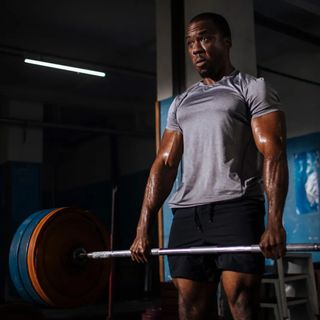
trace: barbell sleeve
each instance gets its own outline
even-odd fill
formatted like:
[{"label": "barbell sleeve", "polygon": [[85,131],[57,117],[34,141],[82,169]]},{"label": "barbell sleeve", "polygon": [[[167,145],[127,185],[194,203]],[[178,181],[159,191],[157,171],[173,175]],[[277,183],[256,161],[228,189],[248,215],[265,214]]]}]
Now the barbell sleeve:
[{"label": "barbell sleeve", "polygon": [[[256,244],[257,245],[241,246],[231,246],[227,247],[219,246],[206,246],[202,247],[180,248],[155,248],[151,249],[150,254],[151,256],[174,255],[183,255],[206,254],[229,253],[257,253],[261,252],[260,246]],[[79,258],[98,259],[116,258],[125,257],[131,257],[131,250],[108,251],[104,251],[90,252],[86,253],[84,250],[77,255]],[[286,252],[305,252],[320,251],[320,243],[296,243],[294,244],[286,244]]]}]

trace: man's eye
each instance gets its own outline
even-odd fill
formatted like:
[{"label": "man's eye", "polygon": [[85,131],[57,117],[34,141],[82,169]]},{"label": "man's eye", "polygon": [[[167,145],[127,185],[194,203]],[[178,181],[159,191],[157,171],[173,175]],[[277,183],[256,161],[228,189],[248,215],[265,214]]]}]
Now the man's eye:
[{"label": "man's eye", "polygon": [[209,39],[207,37],[203,36],[204,37],[201,37],[200,41],[203,42],[207,42]]},{"label": "man's eye", "polygon": [[192,47],[194,43],[194,41],[188,41],[187,44],[188,47]]}]

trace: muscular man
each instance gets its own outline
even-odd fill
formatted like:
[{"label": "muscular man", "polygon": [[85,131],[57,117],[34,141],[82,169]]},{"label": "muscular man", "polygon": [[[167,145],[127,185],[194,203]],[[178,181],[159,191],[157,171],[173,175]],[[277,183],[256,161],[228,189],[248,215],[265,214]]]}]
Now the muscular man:
[{"label": "muscular man", "polygon": [[[285,128],[284,115],[279,109],[279,100],[275,91],[261,78],[256,78],[235,69],[230,61],[231,36],[228,24],[222,16],[211,13],[203,13],[193,18],[187,27],[186,40],[188,51],[193,64],[202,79],[176,98],[169,109],[167,125],[158,154],[152,166],[146,189],[135,239],[130,249],[134,260],[142,262],[147,260],[149,249],[149,228],[152,217],[156,214],[170,192],[176,177],[178,165],[183,155],[183,174],[182,183],[170,201],[174,216],[170,234],[169,247],[190,247],[208,245],[247,245],[259,243],[265,257],[276,259],[285,253],[286,236],[282,221],[282,215],[287,189],[287,168],[285,146]],[[169,256],[169,265],[172,278],[179,294],[179,315],[181,320],[211,320],[217,318],[214,296],[217,285],[221,279],[234,320],[258,320],[259,285],[264,266],[264,257],[260,254],[236,254]],[[268,216],[266,229],[264,229],[264,190],[268,201]]]}]

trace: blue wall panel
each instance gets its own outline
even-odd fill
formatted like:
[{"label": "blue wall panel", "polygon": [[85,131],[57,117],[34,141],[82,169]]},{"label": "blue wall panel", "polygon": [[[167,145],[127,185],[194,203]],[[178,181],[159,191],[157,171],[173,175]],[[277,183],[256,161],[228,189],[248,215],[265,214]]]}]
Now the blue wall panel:
[{"label": "blue wall panel", "polygon": [[[287,242],[292,243],[296,242],[309,243],[320,242],[320,221],[319,198],[320,170],[320,164],[319,160],[320,150],[320,132],[289,139],[287,149],[288,155],[289,177],[289,188],[284,213],[284,219],[287,232]],[[313,253],[313,262],[320,262],[320,253]]]},{"label": "blue wall panel", "polygon": [[[166,248],[168,244],[170,228],[172,223],[172,212],[168,204],[168,200],[177,189],[181,182],[181,165],[179,166],[177,177],[171,192],[163,206],[163,227],[164,225],[163,236],[164,245]],[[161,136],[162,136],[166,126],[167,120],[167,116],[169,108],[174,98],[169,98],[160,102],[160,122]],[[164,275],[165,281],[170,281],[171,279],[168,265],[167,256],[164,256]]]},{"label": "blue wall panel", "polygon": [[37,163],[30,163],[12,162],[10,170],[11,174],[9,183],[11,188],[11,200],[10,198],[12,216],[15,226],[19,225],[23,221],[30,215],[35,212],[41,209],[42,205],[41,176],[41,164]]}]

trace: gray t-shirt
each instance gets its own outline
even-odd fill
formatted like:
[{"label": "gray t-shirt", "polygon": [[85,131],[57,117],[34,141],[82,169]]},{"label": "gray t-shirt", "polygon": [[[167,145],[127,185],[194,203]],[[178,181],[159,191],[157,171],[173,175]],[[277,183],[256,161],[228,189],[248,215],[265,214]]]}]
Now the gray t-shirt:
[{"label": "gray t-shirt", "polygon": [[192,86],[182,94],[176,97],[170,107],[167,122],[167,129],[182,132],[184,145],[182,182],[175,194],[170,198],[169,204],[172,208],[193,206],[238,198],[244,196],[263,199],[262,170],[262,160],[254,141],[251,126],[251,119],[272,112],[279,110],[280,102],[276,92],[267,84],[263,78],[257,78],[236,70],[229,75],[224,77],[213,85],[205,85],[200,81]]}]

